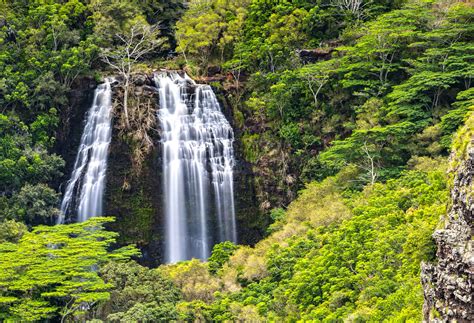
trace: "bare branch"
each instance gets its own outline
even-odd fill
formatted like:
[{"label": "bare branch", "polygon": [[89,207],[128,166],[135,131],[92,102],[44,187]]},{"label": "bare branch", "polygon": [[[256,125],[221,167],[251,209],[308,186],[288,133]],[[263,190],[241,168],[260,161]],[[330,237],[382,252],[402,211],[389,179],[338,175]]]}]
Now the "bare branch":
[{"label": "bare branch", "polygon": [[341,10],[345,10],[350,12],[359,20],[363,18],[364,17],[364,13],[363,9],[367,3],[362,0],[333,0],[335,5],[341,9]]},{"label": "bare branch", "polygon": [[101,54],[101,59],[124,78],[124,96],[123,107],[125,116],[125,120],[127,128],[130,128],[130,123],[128,115],[128,96],[130,75],[132,70],[132,66],[146,55],[154,50],[162,44],[162,40],[158,38],[159,34],[159,28],[141,24],[137,24],[132,26],[128,33],[114,35],[120,44],[114,49],[104,49]]}]

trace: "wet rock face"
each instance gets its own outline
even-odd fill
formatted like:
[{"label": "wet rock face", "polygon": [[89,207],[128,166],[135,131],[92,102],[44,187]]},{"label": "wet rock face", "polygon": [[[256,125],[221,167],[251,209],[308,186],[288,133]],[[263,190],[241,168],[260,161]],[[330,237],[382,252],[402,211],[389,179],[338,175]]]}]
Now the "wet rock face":
[{"label": "wet rock face", "polygon": [[[261,213],[259,206],[259,202],[258,193],[256,189],[255,177],[256,175],[252,168],[252,164],[245,159],[243,150],[242,141],[243,129],[236,123],[234,114],[236,109],[228,99],[229,92],[224,89],[213,89],[221,106],[222,111],[233,128],[235,139],[233,144],[235,157],[234,176],[234,185],[235,213],[237,222],[238,238],[239,244],[249,245],[253,245],[262,239],[264,235],[265,229],[268,225],[267,220]],[[213,81],[209,78],[197,80],[200,82],[205,83]]]},{"label": "wet rock face", "polygon": [[144,265],[154,267],[161,263],[162,238],[161,225],[161,202],[159,198],[161,191],[161,179],[158,171],[160,166],[158,161],[159,149],[159,139],[156,120],[157,100],[158,94],[150,76],[142,73],[133,75],[131,81],[128,106],[130,119],[130,129],[124,128],[122,104],[123,100],[122,80],[117,76],[117,82],[113,88],[114,94],[114,126],[109,151],[105,197],[105,214],[116,218],[115,222],[109,225],[109,229],[120,233],[117,244],[121,246],[134,244],[142,251],[142,257],[138,260]]},{"label": "wet rock face", "polygon": [[61,122],[56,137],[57,140],[54,151],[61,155],[66,162],[66,166],[63,177],[56,183],[57,187],[66,182],[70,176],[83,130],[84,122],[86,113],[92,103],[94,96],[94,91],[97,86],[97,82],[92,77],[81,77],[76,79],[68,96],[68,104],[60,108],[59,111]]},{"label": "wet rock face", "polygon": [[422,273],[421,277],[424,290],[425,302],[423,310],[424,319],[429,322],[443,322],[447,321],[474,322],[474,245],[473,241],[474,225],[473,181],[474,169],[474,148],[471,141],[471,146],[466,155],[465,159],[456,170],[453,188],[451,192],[452,204],[451,209],[446,220],[446,227],[435,232],[433,236],[437,246],[437,263],[422,264]]},{"label": "wet rock face", "polygon": [[[160,125],[156,119],[151,127],[143,129],[143,125],[147,122],[147,110],[155,117],[159,106],[159,96],[151,74],[135,74],[132,79],[129,95],[129,112],[131,120],[131,129],[123,129],[121,105],[123,97],[123,91],[120,86],[121,79],[117,78],[118,82],[114,87],[114,127],[110,146],[105,195],[105,214],[116,217],[116,221],[110,225],[109,229],[120,233],[118,240],[118,245],[136,244],[142,252],[143,256],[139,260],[142,264],[153,267],[157,266],[163,262],[164,223],[162,165],[162,146],[160,142]],[[238,241],[242,244],[254,244],[262,238],[264,226],[259,216],[251,166],[242,158],[239,133],[233,122],[232,107],[224,100],[220,100],[221,108],[236,132],[234,147],[237,161],[234,170],[235,209],[238,226]],[[137,149],[143,146],[144,131],[153,145],[149,149],[138,151],[142,154],[141,163],[134,161]],[[190,83],[189,95],[193,94]]]}]

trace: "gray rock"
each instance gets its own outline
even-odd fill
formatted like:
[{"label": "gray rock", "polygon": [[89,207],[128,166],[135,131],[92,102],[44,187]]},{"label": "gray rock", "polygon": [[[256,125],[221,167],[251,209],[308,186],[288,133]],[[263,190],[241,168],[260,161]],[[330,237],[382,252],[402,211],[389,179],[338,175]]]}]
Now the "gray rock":
[{"label": "gray rock", "polygon": [[474,322],[474,245],[473,241],[474,223],[474,208],[472,186],[473,188],[474,160],[474,148],[472,144],[468,151],[467,157],[458,167],[455,171],[454,183],[451,193],[452,205],[448,214],[446,227],[435,232],[433,236],[437,246],[437,256],[436,263],[422,263],[421,281],[423,285],[425,301],[423,308],[424,320],[428,322],[444,322],[448,321],[469,322]]},{"label": "gray rock", "polygon": [[133,81],[136,86],[142,86],[146,84],[147,82],[147,76],[144,74],[136,74],[138,75],[134,75],[134,79]]}]

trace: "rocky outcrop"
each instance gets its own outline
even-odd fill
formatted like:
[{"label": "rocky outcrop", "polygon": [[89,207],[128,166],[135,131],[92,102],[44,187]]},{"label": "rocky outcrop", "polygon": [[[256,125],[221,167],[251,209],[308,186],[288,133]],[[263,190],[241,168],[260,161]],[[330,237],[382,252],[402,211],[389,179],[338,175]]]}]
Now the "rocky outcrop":
[{"label": "rocky outcrop", "polygon": [[326,60],[331,58],[331,55],[334,50],[334,48],[318,48],[314,49],[300,49],[296,51],[296,53],[303,63],[307,64],[310,63],[314,63],[321,60]]},{"label": "rocky outcrop", "polygon": [[123,89],[119,82],[118,86],[114,87],[114,126],[111,144],[109,150],[109,159],[105,195],[105,214],[116,218],[115,222],[109,225],[109,229],[119,232],[118,245],[136,244],[142,252],[141,263],[150,266],[157,266],[161,261],[162,240],[161,219],[161,202],[159,196],[161,192],[161,187],[159,173],[160,164],[158,159],[159,153],[159,139],[156,113],[158,96],[152,80],[152,76],[144,74],[133,74],[129,93],[129,106],[130,128],[125,128],[125,123],[122,104],[123,100]]},{"label": "rocky outcrop", "polygon": [[423,311],[425,322],[443,322],[447,321],[474,322],[474,245],[473,241],[474,223],[473,183],[474,167],[474,149],[472,133],[469,129],[463,138],[465,144],[461,144],[462,153],[460,157],[453,153],[454,175],[453,186],[451,192],[452,204],[443,229],[438,230],[432,235],[437,245],[436,263],[428,263],[422,264],[422,279],[425,301]]}]

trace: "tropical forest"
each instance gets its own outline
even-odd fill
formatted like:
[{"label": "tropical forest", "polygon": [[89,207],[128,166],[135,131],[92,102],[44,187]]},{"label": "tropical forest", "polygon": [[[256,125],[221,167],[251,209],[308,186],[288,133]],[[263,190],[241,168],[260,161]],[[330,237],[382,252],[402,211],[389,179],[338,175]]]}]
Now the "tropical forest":
[{"label": "tropical forest", "polygon": [[0,322],[474,322],[474,2],[467,0],[0,0]]}]

